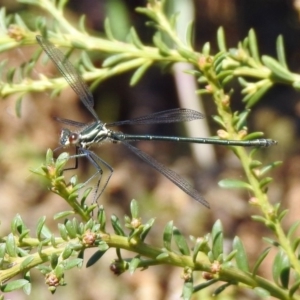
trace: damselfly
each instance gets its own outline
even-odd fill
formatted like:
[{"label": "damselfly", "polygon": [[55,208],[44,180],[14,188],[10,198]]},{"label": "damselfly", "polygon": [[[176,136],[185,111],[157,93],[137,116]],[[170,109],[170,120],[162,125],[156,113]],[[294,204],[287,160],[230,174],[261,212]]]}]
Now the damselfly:
[{"label": "damselfly", "polygon": [[[90,124],[81,123],[76,121],[63,119],[57,119],[62,123],[79,128],[78,132],[74,132],[67,129],[62,129],[60,139],[60,143],[63,147],[71,145],[76,146],[76,155],[72,156],[76,158],[76,166],[79,157],[86,157],[98,171],[87,181],[98,175],[100,176],[96,187],[95,196],[95,202],[99,197],[107,185],[113,172],[113,168],[96,154],[90,150],[90,147],[103,141],[120,142],[128,148],[140,158],[146,162],[155,169],[165,176],[186,193],[205,206],[209,207],[208,202],[185,180],[176,173],[158,162],[156,160],[132,145],[128,142],[145,140],[162,141],[183,142],[232,146],[242,146],[246,147],[251,146],[266,147],[277,143],[276,141],[268,139],[242,140],[224,140],[209,138],[195,138],[171,136],[137,135],[127,134],[108,129],[113,126],[143,124],[158,124],[190,121],[205,118],[202,114],[196,111],[188,109],[172,109],[129,120],[121,121],[108,124],[104,124],[98,117],[93,108],[94,102],[93,96],[83,79],[63,53],[47,40],[40,36],[35,37],[38,42],[59,70],[68,83],[75,92],[94,118],[94,122]],[[110,173],[101,191],[98,191],[102,174],[101,164],[107,167]]]}]

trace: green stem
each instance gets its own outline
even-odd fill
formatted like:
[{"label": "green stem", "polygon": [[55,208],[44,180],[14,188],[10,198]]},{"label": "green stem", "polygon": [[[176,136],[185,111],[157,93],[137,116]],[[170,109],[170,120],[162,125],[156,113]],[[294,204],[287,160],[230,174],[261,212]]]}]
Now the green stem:
[{"label": "green stem", "polygon": [[82,33],[74,28],[66,19],[63,14],[63,10],[59,10],[56,6],[55,7],[56,1],[45,0],[41,0],[36,3],[40,6],[40,7],[49,12],[54,18],[58,22],[59,22],[60,27],[67,31],[70,34],[75,36],[79,35],[82,36]]}]

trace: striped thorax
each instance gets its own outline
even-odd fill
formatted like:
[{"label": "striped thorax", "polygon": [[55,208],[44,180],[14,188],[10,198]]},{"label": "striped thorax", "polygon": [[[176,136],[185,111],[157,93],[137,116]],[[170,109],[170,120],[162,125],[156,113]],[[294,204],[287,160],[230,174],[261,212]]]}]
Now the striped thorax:
[{"label": "striped thorax", "polygon": [[93,144],[97,144],[104,140],[109,138],[112,130],[108,130],[105,125],[101,122],[94,122],[86,127],[80,132],[73,132],[66,128],[62,129],[60,139],[60,144],[65,147],[71,145],[82,148],[87,149],[93,145]]}]

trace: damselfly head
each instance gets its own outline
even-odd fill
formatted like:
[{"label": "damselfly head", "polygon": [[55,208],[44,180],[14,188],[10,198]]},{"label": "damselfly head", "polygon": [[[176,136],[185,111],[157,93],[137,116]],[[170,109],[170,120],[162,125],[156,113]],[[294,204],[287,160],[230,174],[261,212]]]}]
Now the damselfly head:
[{"label": "damselfly head", "polygon": [[69,129],[64,129],[66,128],[62,129],[60,139],[60,144],[63,146],[73,145],[76,144],[79,138],[79,135],[76,133],[71,132]]}]

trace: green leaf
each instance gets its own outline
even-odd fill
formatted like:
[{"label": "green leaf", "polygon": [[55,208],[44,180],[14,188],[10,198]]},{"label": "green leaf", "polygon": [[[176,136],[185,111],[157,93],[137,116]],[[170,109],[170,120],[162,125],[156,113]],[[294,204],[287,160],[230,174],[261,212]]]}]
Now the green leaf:
[{"label": "green leaf", "polygon": [[296,237],[298,238],[294,238],[292,242],[292,247],[293,251],[297,251],[296,250],[298,247],[300,243],[300,237]]},{"label": "green leaf", "polygon": [[55,162],[55,167],[59,173],[59,171],[63,171],[64,167],[67,162],[69,158],[69,154],[65,152],[61,153],[63,154],[60,154]]},{"label": "green leaf", "polygon": [[57,3],[57,8],[60,12],[64,12],[62,11],[64,10],[66,5],[68,1],[66,0],[59,0]]},{"label": "green leaf", "polygon": [[143,48],[144,50],[144,46],[141,41],[134,27],[131,27],[130,30],[130,34],[129,32],[131,40],[131,41],[134,45],[137,48],[142,50]]},{"label": "green leaf", "polygon": [[222,81],[228,77],[231,77],[232,76],[232,72],[231,70],[227,70],[227,71],[222,70],[217,74],[217,78],[218,80],[224,82]]},{"label": "green leaf", "polygon": [[12,233],[17,235],[19,232],[19,234],[23,234],[25,231],[28,235],[28,229],[22,219],[20,215],[18,213],[14,218],[12,222],[11,228],[12,232]]},{"label": "green leaf", "polygon": [[62,264],[58,264],[55,268],[54,272],[57,278],[60,279],[63,277],[64,273],[65,269],[64,271],[64,266]]},{"label": "green leaf", "polygon": [[98,221],[100,225],[100,231],[101,231],[105,232],[106,222],[106,216],[105,211],[103,206],[102,205],[99,207],[98,216]]},{"label": "green leaf", "polygon": [[212,230],[212,252],[214,259],[214,260],[218,260],[218,259],[223,252],[223,229],[222,224],[220,220],[217,220],[214,224]]},{"label": "green leaf", "polygon": [[220,181],[219,180],[218,184],[220,187],[225,188],[238,188],[247,189],[251,191],[253,191],[253,189],[251,185],[243,181],[232,179],[224,179]]},{"label": "green leaf", "polygon": [[162,252],[162,253],[157,256],[156,255],[156,260],[158,260],[159,261],[169,257],[169,253],[167,252]]},{"label": "green leaf", "polygon": [[65,218],[71,215],[74,215],[74,211],[62,211],[64,212],[60,212],[54,215],[53,219],[56,220],[60,219]]},{"label": "green leaf", "polygon": [[130,86],[135,86],[145,73],[150,66],[152,65],[152,61],[148,61],[143,64],[135,71],[130,80]]},{"label": "green leaf", "polygon": [[236,256],[237,250],[234,250],[232,251],[225,257],[224,262],[225,263],[229,262]]},{"label": "green leaf", "polygon": [[171,245],[173,234],[173,221],[169,221],[165,227],[164,229],[163,236],[164,247],[169,251],[171,251]]},{"label": "green leaf", "polygon": [[222,285],[215,290],[212,295],[214,296],[212,297],[215,297],[225,290],[226,288],[232,285],[232,283],[228,282],[230,283],[226,283]]},{"label": "green leaf", "polygon": [[212,119],[223,128],[225,129],[226,128],[225,124],[220,116],[216,115],[214,115],[213,114]]},{"label": "green leaf", "polygon": [[[47,238],[47,239],[52,237],[52,235],[49,229],[45,224],[42,228],[41,233],[43,236],[43,237]],[[46,217],[45,218],[46,220]]]},{"label": "green leaf", "polygon": [[242,99],[242,101],[247,103],[246,106],[247,109],[250,108],[256,104],[263,96],[273,85],[273,82],[267,80],[263,86],[258,89],[255,93],[251,93],[246,96]]},{"label": "green leaf", "polygon": [[75,175],[71,177],[69,182],[70,182],[71,185],[75,187],[78,181],[78,179],[77,175]]},{"label": "green leaf", "polygon": [[210,242],[211,238],[211,234],[206,234],[202,240],[200,248],[200,251],[206,254],[206,255],[211,251]]},{"label": "green leaf", "polygon": [[67,231],[69,237],[72,238],[72,239],[77,237],[77,234],[76,229],[73,224],[70,220],[67,220],[65,223],[65,227]]},{"label": "green leaf", "polygon": [[87,268],[95,264],[106,252],[106,250],[104,251],[99,250],[95,252],[90,258],[86,264],[86,266]]},{"label": "green leaf", "polygon": [[[206,76],[201,76],[202,73],[200,73],[197,79],[197,83],[198,82],[201,84],[206,84],[208,81]],[[189,72],[193,70],[189,70],[185,72],[188,72],[189,71]],[[205,91],[207,91],[206,89]]]},{"label": "green leaf", "polygon": [[208,42],[204,43],[204,44],[202,48],[202,53],[207,56],[210,54],[210,44],[211,43]]},{"label": "green leaf", "polygon": [[64,262],[64,269],[67,270],[71,269],[75,267],[81,267],[83,262],[83,259],[79,258],[75,258],[77,259],[72,259]]},{"label": "green leaf", "polygon": [[89,56],[86,52],[83,51],[81,54],[81,60],[84,66],[87,70],[93,72],[91,71],[95,71],[95,67],[92,62]]},{"label": "green leaf", "polygon": [[111,217],[111,221],[114,231],[117,235],[124,236],[126,236],[120,224],[120,222],[118,218],[116,217],[118,216],[112,215]]},{"label": "green leaf", "polygon": [[193,262],[196,262],[197,256],[201,248],[203,241],[203,239],[199,239],[201,238],[197,239],[195,244],[193,248]]},{"label": "green leaf", "polygon": [[130,204],[130,208],[131,214],[132,219],[138,219],[139,217],[139,211],[138,202],[134,199],[133,199]]},{"label": "green leaf", "polygon": [[67,245],[61,255],[64,260],[68,259],[72,254],[73,253],[73,249],[68,245]]},{"label": "green leaf", "polygon": [[174,240],[181,254],[186,255],[190,255],[190,251],[187,243],[184,237],[178,229],[174,226],[173,229],[173,234]]},{"label": "green leaf", "polygon": [[294,75],[285,67],[283,66],[277,61],[273,58],[269,56],[263,55],[262,58],[264,65],[272,71],[272,77],[273,77],[277,80],[284,83],[288,83],[291,84],[296,79]]},{"label": "green leaf", "polygon": [[129,270],[130,274],[133,274],[138,267],[141,261],[142,260],[138,257],[136,257],[132,259],[129,264]]},{"label": "green leaf", "polygon": [[92,230],[92,229],[94,225],[94,221],[93,219],[89,219],[87,223],[83,225],[83,228],[82,228],[84,232],[88,230]]},{"label": "green leaf", "polygon": [[113,35],[110,23],[110,21],[107,17],[104,22],[104,31],[106,36],[109,40],[114,41],[115,39]]},{"label": "green leaf", "polygon": [[150,19],[156,20],[156,16],[155,12],[150,9],[142,7],[137,7],[135,10],[139,13],[144,14]]},{"label": "green leaf", "polygon": [[245,272],[249,272],[249,268],[247,256],[243,245],[241,241],[238,237],[235,237],[233,241],[233,249],[237,250],[237,252],[235,258],[237,265],[237,267],[241,270]]},{"label": "green leaf", "polygon": [[29,282],[23,286],[23,290],[26,295],[30,295],[31,292],[31,288],[32,286],[30,282]]},{"label": "green leaf", "polygon": [[55,249],[57,246],[57,241],[53,233],[51,236],[50,242],[51,244]]},{"label": "green leaf", "polygon": [[221,82],[222,86],[225,86],[232,81],[235,77],[233,75],[229,75],[225,77]]},{"label": "green leaf", "polygon": [[30,256],[26,257],[25,261],[24,259],[20,266],[21,271],[22,270],[26,268],[34,259],[34,256]]},{"label": "green leaf", "polygon": [[61,93],[62,89],[60,86],[57,88],[54,87],[50,92],[50,98],[53,99],[59,97]]},{"label": "green leaf", "polygon": [[3,259],[6,253],[6,244],[2,243],[0,243],[0,261]]},{"label": "green leaf", "polygon": [[85,249],[81,249],[83,250],[80,250],[77,257],[83,260],[84,258],[84,253]]},{"label": "green leaf", "polygon": [[197,96],[198,95],[202,95],[211,94],[207,89],[199,89],[197,90],[196,91]]},{"label": "green leaf", "polygon": [[276,47],[278,60],[281,65],[285,68],[287,69],[288,68],[287,66],[285,54],[284,43],[283,36],[281,35],[279,35],[276,42]]},{"label": "green leaf", "polygon": [[273,178],[269,177],[265,177],[264,179],[260,180],[259,185],[261,189],[265,188],[269,183],[273,181]]},{"label": "green leaf", "polygon": [[9,68],[6,73],[6,77],[7,83],[11,84],[12,83],[13,83],[14,76],[16,71],[16,68],[12,67],[13,68]]},{"label": "green leaf", "polygon": [[263,176],[265,174],[278,166],[280,166],[282,163],[282,161],[278,161],[271,163],[260,169],[260,176]]},{"label": "green leaf", "polygon": [[210,262],[213,263],[215,259],[212,251],[209,251],[207,254],[207,256]]},{"label": "green leaf", "polygon": [[282,271],[280,277],[281,283],[283,287],[283,288],[287,289],[289,284],[290,274],[290,265],[289,260],[287,256],[285,256],[283,261],[282,262],[282,266],[285,266],[282,269]]},{"label": "green leaf", "polygon": [[1,285],[1,291],[7,293],[7,292],[11,292],[13,291],[21,288],[28,283],[28,281],[24,279],[18,279],[20,280],[15,280],[6,284]]},{"label": "green leaf", "polygon": [[288,288],[289,279],[290,271],[290,263],[287,255],[280,249],[275,257],[272,270],[273,278],[276,284],[283,287],[284,288]]},{"label": "green leaf", "polygon": [[292,298],[295,292],[299,289],[300,285],[300,279],[298,279],[291,287],[289,290],[289,296]]},{"label": "green leaf", "polygon": [[85,15],[81,15],[78,23],[78,26],[81,32],[87,35],[88,35],[88,34],[85,27],[86,16]]},{"label": "green leaf", "polygon": [[53,151],[50,149],[48,149],[46,153],[46,164],[47,166],[52,164],[54,160],[53,159]]},{"label": "green leaf", "polygon": [[35,26],[39,31],[42,36],[47,36],[48,31],[46,27],[46,18],[41,16],[37,16],[35,19],[34,26],[35,24]]},{"label": "green leaf", "polygon": [[[289,240],[290,239],[291,239],[295,231],[296,231],[300,224],[300,220],[299,220],[295,222],[294,222],[289,229],[287,236]],[[286,214],[288,211],[289,210],[285,210]]]},{"label": "green leaf", "polygon": [[254,290],[255,292],[260,298],[265,299],[266,299],[270,297],[270,292],[267,290],[260,287],[255,287]]},{"label": "green leaf", "polygon": [[51,268],[54,269],[57,267],[58,263],[58,255],[54,253],[53,253],[50,258]]},{"label": "green leaf", "polygon": [[21,117],[21,112],[22,102],[24,94],[22,92],[17,99],[15,108],[16,114],[20,119]]},{"label": "green leaf", "polygon": [[[84,207],[86,200],[90,193],[93,189],[92,187],[85,189],[81,199],[80,202],[81,206]],[[73,190],[74,191],[76,192],[75,194],[77,198],[77,192],[77,191],[81,189],[86,184],[79,184],[75,186]],[[91,209],[92,209],[93,205],[92,205],[88,208]],[[88,215],[88,210],[87,213]]]},{"label": "green leaf", "polygon": [[239,83],[242,87],[246,87],[250,84],[252,84],[247,81],[242,77],[239,77],[237,78]]},{"label": "green leaf", "polygon": [[185,37],[186,43],[190,49],[193,49],[194,33],[194,21],[192,21],[187,24],[186,34]]},{"label": "green leaf", "polygon": [[245,110],[239,114],[238,118],[238,122],[236,123],[235,128],[239,131],[246,125],[246,121],[250,113],[250,111],[251,110],[247,109]]},{"label": "green leaf", "polygon": [[[78,219],[77,218],[73,218],[72,223],[73,226],[76,231],[77,234],[78,231],[78,226],[79,228]],[[93,222],[93,220],[90,221]]]},{"label": "green leaf", "polygon": [[194,287],[194,293],[204,289],[219,281],[219,279],[212,279],[207,281],[206,281]]},{"label": "green leaf", "polygon": [[263,164],[259,161],[257,160],[252,160],[250,163],[249,167],[251,168],[249,169],[253,169],[257,168]]},{"label": "green leaf", "polygon": [[16,13],[14,16],[15,23],[19,26],[18,27],[22,28],[24,30],[29,31],[29,29],[26,25],[26,24],[20,16],[20,15]]},{"label": "green leaf", "polygon": [[36,268],[37,269],[44,275],[45,275],[51,272],[53,270],[48,266],[43,265],[40,265],[36,266]]},{"label": "green leaf", "polygon": [[276,247],[279,247],[280,245],[278,242],[270,238],[264,237],[263,236],[263,240],[272,245]]},{"label": "green leaf", "polygon": [[6,246],[6,250],[7,254],[11,257],[17,257],[17,248],[14,236],[11,232],[7,237],[5,244]]},{"label": "green leaf", "polygon": [[99,250],[103,252],[108,250],[109,248],[108,244],[106,242],[102,241],[99,241],[101,242],[97,245],[99,249]]},{"label": "green leaf", "polygon": [[252,276],[256,276],[258,269],[261,264],[272,248],[270,247],[267,248],[261,253],[256,261],[254,266],[253,269]]},{"label": "green leaf", "polygon": [[[226,59],[226,53],[222,52],[220,52],[214,56],[213,61],[213,65],[216,73],[219,75],[224,72],[223,63],[224,59]],[[232,75],[232,72],[231,73]]]},{"label": "green leaf", "polygon": [[262,132],[253,132],[249,134],[244,137],[243,140],[250,140],[257,139],[263,137],[264,133]]},{"label": "green leaf", "polygon": [[60,237],[61,236],[63,240],[68,241],[69,239],[68,233],[66,229],[65,225],[61,224],[58,224],[58,228],[60,233]]},{"label": "green leaf", "polygon": [[182,294],[182,299],[186,300],[190,300],[193,294],[194,290],[193,286],[193,282],[191,281],[187,281],[185,282],[184,282]]},{"label": "green leaf", "polygon": [[25,257],[29,255],[29,249],[27,248],[28,249],[24,248],[26,249],[20,248],[18,248],[18,256],[21,257]]},{"label": "green leaf", "polygon": [[151,219],[145,224],[143,229],[140,235],[140,237],[141,241],[145,241],[144,240],[151,229],[155,221],[155,219],[153,218]]},{"label": "green leaf", "polygon": [[217,32],[217,39],[218,47],[220,51],[226,52],[227,50],[226,44],[224,31],[223,27],[220,27]]},{"label": "green leaf", "polygon": [[102,66],[103,68],[112,67],[120,63],[128,60],[132,58],[132,54],[130,53],[121,53],[113,55],[112,55],[107,58],[103,61]]},{"label": "green leaf", "polygon": [[160,32],[156,32],[154,36],[153,37],[153,41],[154,45],[158,48],[159,52],[162,56],[167,56],[171,55],[171,50],[163,41],[162,36]]},{"label": "green leaf", "polygon": [[[173,30],[177,29],[176,28],[176,24],[178,23],[178,19],[179,13],[176,13],[172,14],[169,18],[169,22],[170,26],[172,29]],[[163,0],[162,2],[164,2]]]},{"label": "green leaf", "polygon": [[253,58],[256,62],[260,64],[260,58],[258,48],[256,35],[254,30],[252,29],[250,29],[248,37],[249,39],[249,45],[250,53]]}]

